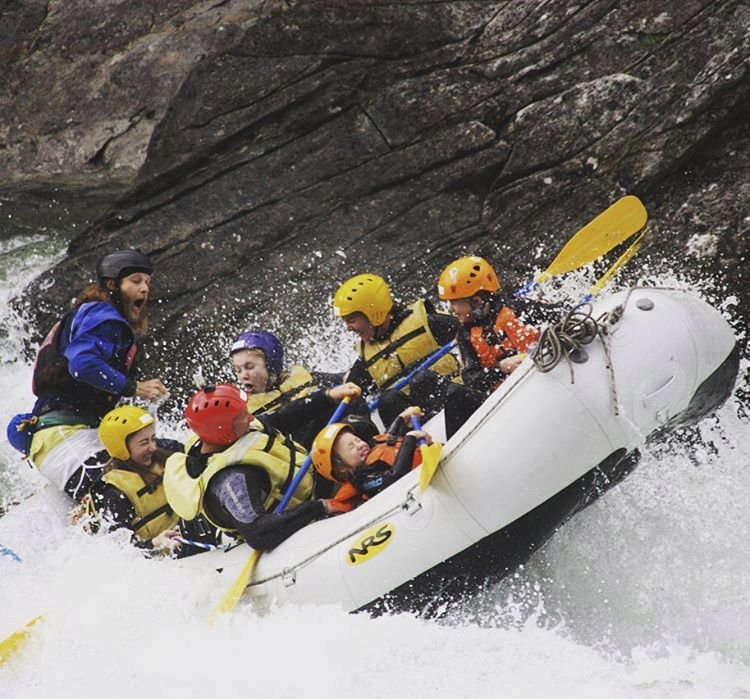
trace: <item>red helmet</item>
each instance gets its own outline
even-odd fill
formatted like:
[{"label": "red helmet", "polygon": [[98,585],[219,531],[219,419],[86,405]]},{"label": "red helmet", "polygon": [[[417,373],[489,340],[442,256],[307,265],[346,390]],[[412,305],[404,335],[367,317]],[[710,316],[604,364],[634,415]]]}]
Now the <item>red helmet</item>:
[{"label": "red helmet", "polygon": [[233,422],[235,418],[248,410],[248,394],[237,386],[226,384],[217,385],[207,385],[192,397],[185,410],[185,417],[190,428],[201,440],[205,444],[224,446],[232,444],[237,438],[233,428]]}]

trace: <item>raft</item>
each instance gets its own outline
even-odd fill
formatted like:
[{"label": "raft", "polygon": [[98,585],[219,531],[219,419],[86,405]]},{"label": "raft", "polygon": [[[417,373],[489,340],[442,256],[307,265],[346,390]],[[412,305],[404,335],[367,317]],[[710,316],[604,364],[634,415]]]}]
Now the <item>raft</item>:
[{"label": "raft", "polygon": [[[675,289],[637,287],[595,302],[588,313],[582,310],[543,333],[535,360],[527,359],[445,445],[440,466],[425,491],[420,492],[418,468],[354,511],[308,525],[276,548],[260,556],[241,602],[261,612],[279,604],[334,604],[348,611],[412,610],[426,616],[438,615],[447,605],[483,585],[500,580],[536,551],[564,522],[624,478],[636,466],[642,445],[711,414],[732,393],[739,365],[739,347],[731,327],[717,310],[688,292]],[[216,590],[226,590],[237,577],[252,550],[243,544],[177,561],[188,570],[216,571]],[[590,335],[567,345],[564,338],[582,330]]]}]

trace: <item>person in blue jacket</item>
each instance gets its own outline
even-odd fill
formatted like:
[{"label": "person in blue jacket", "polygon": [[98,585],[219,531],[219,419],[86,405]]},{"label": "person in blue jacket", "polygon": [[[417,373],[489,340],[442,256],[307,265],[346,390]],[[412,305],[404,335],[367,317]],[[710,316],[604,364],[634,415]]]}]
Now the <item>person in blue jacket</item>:
[{"label": "person in blue jacket", "polygon": [[31,414],[16,416],[9,427],[8,436],[12,444],[24,452],[38,469],[60,489],[77,499],[101,473],[101,467],[107,457],[96,430],[101,418],[123,397],[135,396],[156,402],[167,396],[167,390],[159,378],[140,381],[136,378],[135,358],[137,351],[136,338],[145,332],[147,325],[147,304],[153,267],[148,257],[137,249],[126,249],[106,254],[97,262],[97,282],[84,288],[72,310],[65,314],[49,333],[37,354],[32,387],[37,399]]}]

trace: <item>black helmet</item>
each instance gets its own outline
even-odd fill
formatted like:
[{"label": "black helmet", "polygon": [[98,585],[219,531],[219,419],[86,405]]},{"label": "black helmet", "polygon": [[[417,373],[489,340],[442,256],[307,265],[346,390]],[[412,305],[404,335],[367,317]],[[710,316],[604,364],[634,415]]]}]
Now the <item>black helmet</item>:
[{"label": "black helmet", "polygon": [[102,256],[98,261],[96,270],[99,281],[102,282],[107,279],[111,279],[118,280],[124,277],[137,272],[145,273],[149,275],[153,273],[153,265],[148,257],[137,249],[128,249],[126,250],[119,250]]}]

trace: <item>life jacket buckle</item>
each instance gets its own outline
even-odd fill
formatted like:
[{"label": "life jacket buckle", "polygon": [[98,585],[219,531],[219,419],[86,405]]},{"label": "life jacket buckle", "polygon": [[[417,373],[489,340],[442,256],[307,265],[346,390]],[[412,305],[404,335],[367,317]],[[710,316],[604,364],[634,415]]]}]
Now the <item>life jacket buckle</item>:
[{"label": "life jacket buckle", "polygon": [[292,568],[284,568],[282,572],[282,582],[285,587],[290,587],[296,583],[296,570]]}]

